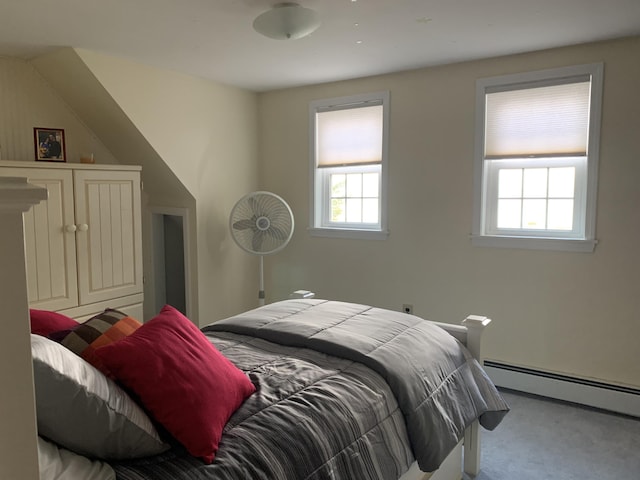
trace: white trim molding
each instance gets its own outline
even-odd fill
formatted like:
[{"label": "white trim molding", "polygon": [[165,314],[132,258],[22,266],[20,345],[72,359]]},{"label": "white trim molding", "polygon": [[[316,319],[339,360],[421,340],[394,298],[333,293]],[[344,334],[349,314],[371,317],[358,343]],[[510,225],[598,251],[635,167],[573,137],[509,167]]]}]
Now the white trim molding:
[{"label": "white trim molding", "polygon": [[542,371],[486,360],[484,366],[485,370],[496,386],[518,391],[597,408],[640,418],[640,390],[632,388]]}]

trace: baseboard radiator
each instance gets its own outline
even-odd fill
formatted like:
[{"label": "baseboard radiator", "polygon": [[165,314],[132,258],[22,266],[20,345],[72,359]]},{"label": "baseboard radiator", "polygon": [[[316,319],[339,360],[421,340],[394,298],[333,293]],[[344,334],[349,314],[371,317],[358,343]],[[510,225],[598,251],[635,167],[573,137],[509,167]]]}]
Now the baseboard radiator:
[{"label": "baseboard radiator", "polygon": [[509,389],[584,405],[640,418],[640,389],[631,388],[541,371],[533,369],[514,366],[493,361],[486,360],[484,364],[487,374],[497,386]]}]

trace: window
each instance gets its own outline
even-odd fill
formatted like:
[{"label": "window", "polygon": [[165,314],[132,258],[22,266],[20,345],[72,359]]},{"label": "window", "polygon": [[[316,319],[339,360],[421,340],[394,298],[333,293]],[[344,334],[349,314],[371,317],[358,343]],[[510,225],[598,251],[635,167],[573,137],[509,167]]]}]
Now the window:
[{"label": "window", "polygon": [[477,135],[476,140],[473,245],[580,251],[592,251],[595,246],[595,211],[598,151],[603,69],[602,63],[477,80],[476,90]]},{"label": "window", "polygon": [[389,96],[388,92],[377,93],[330,99],[311,102],[310,107],[312,194],[311,233],[315,235],[355,238],[386,238],[386,188],[388,121],[388,110]]}]

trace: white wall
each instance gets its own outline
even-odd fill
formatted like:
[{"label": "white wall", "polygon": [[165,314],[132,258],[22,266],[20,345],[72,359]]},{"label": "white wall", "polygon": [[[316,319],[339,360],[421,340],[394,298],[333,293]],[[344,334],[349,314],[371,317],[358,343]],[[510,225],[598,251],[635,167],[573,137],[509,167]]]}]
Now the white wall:
[{"label": "white wall", "polygon": [[193,282],[198,291],[195,321],[202,325],[256,306],[255,295],[257,288],[257,263],[234,244],[228,233],[228,216],[235,202],[257,186],[257,94],[202,79],[138,64],[121,59],[83,50],[76,50],[79,56],[139,131],[194,198],[196,204],[194,249],[197,260],[197,275]]},{"label": "white wall", "polygon": [[34,127],[61,128],[65,130],[67,162],[77,164],[80,160],[80,154],[85,152],[94,153],[95,158],[99,163],[112,164],[118,163],[113,155],[58,94],[42,77],[32,65],[22,60],[5,57],[0,57],[0,160],[35,161],[34,140]]},{"label": "white wall", "polygon": [[[313,289],[322,297],[362,302],[397,309],[404,303],[412,303],[417,314],[434,320],[457,321],[470,313],[489,315],[495,322],[487,334],[487,356],[493,360],[639,387],[640,364],[637,360],[635,340],[640,333],[636,316],[640,306],[640,258],[635,249],[640,229],[639,203],[640,99],[640,38],[613,41],[262,94],[258,98],[249,92],[88,52],[79,52],[84,62],[195,199],[198,305],[199,324],[254,306],[258,263],[235,247],[228,234],[227,217],[237,198],[258,186],[280,194],[292,205],[298,227],[289,248],[266,260],[268,299],[284,299],[293,288]],[[472,248],[468,236],[471,228],[474,91],[476,78],[597,61],[606,63],[597,230],[600,243],[592,254]],[[391,116],[389,205],[391,237],[383,242],[311,238],[307,232],[309,206],[307,109],[309,100],[381,90],[391,91]],[[108,150],[29,65],[21,60],[0,59],[0,111],[3,158],[31,161],[33,126],[65,127],[70,158],[90,148],[102,162],[115,163]]]},{"label": "white wall", "polygon": [[[4,159],[31,161],[34,157],[33,144],[33,126],[65,128],[69,161],[79,161],[80,152],[93,151],[98,163],[142,164],[145,187],[145,213],[154,206],[188,208],[192,231],[190,248],[194,255],[191,264],[194,312],[192,320],[204,324],[256,306],[258,264],[256,259],[242,252],[229,237],[227,219],[234,202],[257,185],[257,98],[254,93],[177,73],[153,68],[87,51],[65,48],[27,62],[18,59],[0,58],[0,143]],[[143,238],[145,242],[145,271],[150,273],[150,216],[145,214]],[[147,319],[155,312],[144,312]]]},{"label": "white wall", "polygon": [[[260,94],[260,186],[283,196],[293,207],[297,228],[289,247],[266,261],[268,299],[284,298],[289,291],[299,288],[314,290],[320,297],[366,303],[399,310],[404,302],[413,304],[417,315],[439,321],[457,322],[470,313],[487,315],[495,321],[487,333],[487,358],[508,363],[637,387],[640,383],[637,340],[640,336],[640,257],[638,253],[640,189],[640,134],[640,37],[418,70],[375,77]],[[482,77],[602,61],[606,64],[599,180],[597,234],[600,243],[592,254],[471,247],[475,80]],[[314,238],[305,230],[309,223],[308,103],[312,100],[389,89],[391,96],[389,204],[390,237],[383,241],[368,241]]]},{"label": "white wall", "polygon": [[[192,211],[197,234],[196,273],[200,292],[197,312],[203,324],[254,307],[255,301],[257,263],[231,244],[227,231],[227,218],[234,201],[256,185],[257,106],[255,94],[205,81],[85,53],[87,60],[122,103],[122,110],[115,108],[95,76],[88,75],[73,49],[64,50],[29,62],[0,57],[0,143],[4,159],[33,161],[33,126],[65,128],[69,162],[78,162],[80,152],[93,152],[99,163],[141,163],[152,181],[147,187],[152,201],[167,206],[186,206]],[[24,357],[16,366],[7,361],[16,357],[15,349],[3,344],[1,377],[8,386],[11,378],[17,379],[13,388],[5,389],[0,397],[0,451],[0,478],[37,478],[37,469],[35,435],[36,431],[30,362]],[[5,273],[15,271],[17,264],[14,260],[0,269],[0,300],[12,299],[18,302],[15,306],[8,300],[0,304],[8,309],[7,339],[15,339],[16,335],[28,338],[28,324],[26,298],[21,302],[16,292],[27,287],[23,272],[14,278]],[[0,245],[15,249],[16,241],[9,235],[0,233]],[[85,125],[85,117],[101,132],[104,143]],[[26,346],[22,340],[10,345],[23,352]],[[134,121],[141,122],[139,130],[130,124],[129,111]],[[166,172],[165,160],[180,178]],[[140,95],[149,84],[155,87],[145,95]],[[184,183],[193,191],[184,195]],[[17,316],[23,316],[23,322],[16,322]],[[18,432],[16,424],[24,427]],[[83,112],[83,119],[75,112]]]}]

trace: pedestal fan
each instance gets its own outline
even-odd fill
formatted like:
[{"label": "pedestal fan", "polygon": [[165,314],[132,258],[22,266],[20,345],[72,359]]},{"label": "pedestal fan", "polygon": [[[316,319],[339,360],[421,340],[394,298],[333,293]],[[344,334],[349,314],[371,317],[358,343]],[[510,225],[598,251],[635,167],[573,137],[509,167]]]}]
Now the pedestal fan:
[{"label": "pedestal fan", "polygon": [[294,227],[294,217],[288,204],[278,195],[264,191],[257,191],[248,194],[241,198],[232,209],[229,222],[232,237],[238,246],[247,252],[259,256],[260,262],[259,305],[264,305],[265,300],[263,256],[279,252],[287,245],[293,235]]}]

